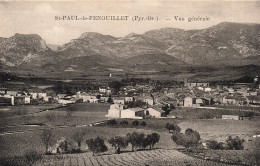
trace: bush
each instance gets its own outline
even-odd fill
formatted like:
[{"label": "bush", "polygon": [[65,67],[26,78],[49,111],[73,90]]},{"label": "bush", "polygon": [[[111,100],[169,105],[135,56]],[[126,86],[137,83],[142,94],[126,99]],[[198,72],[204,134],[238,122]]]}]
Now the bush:
[{"label": "bush", "polygon": [[82,153],[81,149],[77,148],[79,149],[74,149],[74,147],[71,151],[71,154],[78,153]]},{"label": "bush", "polygon": [[143,121],[139,124],[144,127],[148,124],[147,123]]},{"label": "bush", "polygon": [[168,131],[174,133],[172,132],[176,132],[178,133],[182,130],[181,129],[178,125],[174,124],[170,124],[168,122],[165,126],[165,127]]},{"label": "bush", "polygon": [[122,125],[128,125],[129,124],[128,121],[124,120],[119,123]]},{"label": "bush", "polygon": [[200,143],[199,144],[200,138],[200,134],[196,131],[191,130],[193,129],[187,129],[185,132],[185,134],[180,133],[176,131],[175,131],[172,136],[172,140],[178,145],[181,145],[185,147],[186,148],[193,148],[197,147]]},{"label": "bush", "polygon": [[244,148],[243,144],[245,141],[245,140],[240,138],[237,136],[234,138],[231,137],[233,136],[229,136],[226,141],[227,142],[228,150],[243,150]]},{"label": "bush", "polygon": [[208,148],[212,150],[223,150],[224,149],[223,144],[223,143],[215,141],[216,140],[211,140],[206,143]]},{"label": "bush", "polygon": [[108,120],[106,124],[109,125],[114,126],[112,125],[117,125],[117,121],[114,119],[110,120]]},{"label": "bush", "polygon": [[139,125],[139,121],[136,120],[132,122],[133,127],[134,126],[138,126]]}]

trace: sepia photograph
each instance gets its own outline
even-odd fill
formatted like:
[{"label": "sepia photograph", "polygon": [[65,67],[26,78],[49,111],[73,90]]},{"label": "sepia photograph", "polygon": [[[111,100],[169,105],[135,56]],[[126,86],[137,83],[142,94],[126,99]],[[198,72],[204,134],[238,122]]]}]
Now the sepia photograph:
[{"label": "sepia photograph", "polygon": [[213,1],[141,0],[101,0],[47,1],[15,0],[13,1],[0,1],[0,166],[231,166],[260,166],[260,160],[260,1],[225,1],[219,0]]}]

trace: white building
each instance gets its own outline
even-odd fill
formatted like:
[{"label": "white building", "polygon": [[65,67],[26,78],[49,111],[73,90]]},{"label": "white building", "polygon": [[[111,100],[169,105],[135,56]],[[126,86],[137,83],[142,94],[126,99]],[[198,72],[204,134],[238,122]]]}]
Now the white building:
[{"label": "white building", "polygon": [[239,116],[235,115],[222,115],[222,119],[235,120],[239,120]]},{"label": "white building", "polygon": [[25,96],[24,99],[24,104],[30,104],[30,97],[29,96]]},{"label": "white building", "polygon": [[144,109],[140,108],[131,108],[123,110],[121,112],[121,118],[125,118],[136,119],[143,119],[144,115]]},{"label": "white building", "polygon": [[38,93],[38,98],[42,98],[47,96],[47,93]]},{"label": "white building", "polygon": [[184,107],[192,107],[195,102],[192,97],[188,97],[190,96],[184,98]]},{"label": "white building", "polygon": [[150,116],[158,118],[161,117],[165,116],[165,110],[164,112],[161,108],[155,107],[151,107],[153,108],[148,108],[146,111],[146,115],[150,115]]},{"label": "white building", "polygon": [[114,103],[117,104],[123,104],[124,106],[125,102],[125,99],[122,97],[114,97],[113,100]]},{"label": "white building", "polygon": [[154,105],[154,100],[151,98],[145,98],[144,101],[145,102],[149,105]]},{"label": "white building", "polygon": [[123,109],[123,105],[117,104],[112,104],[111,106],[110,104],[110,109],[108,111],[108,115],[107,113],[106,117],[117,118],[121,118],[121,112]]},{"label": "white building", "polygon": [[8,95],[0,95],[0,105],[14,105],[14,96]]}]

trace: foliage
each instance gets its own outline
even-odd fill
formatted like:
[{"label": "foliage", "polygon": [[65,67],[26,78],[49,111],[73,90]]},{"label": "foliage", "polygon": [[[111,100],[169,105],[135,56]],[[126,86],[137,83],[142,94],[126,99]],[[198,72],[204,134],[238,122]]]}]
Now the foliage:
[{"label": "foliage", "polygon": [[77,131],[79,132],[76,132],[73,136],[74,141],[76,141],[79,149],[81,148],[81,143],[84,139],[85,135],[85,132],[81,131]]},{"label": "foliage", "polygon": [[62,140],[59,144],[59,148],[63,150],[63,152],[68,153],[72,153],[73,149],[74,149],[73,146],[73,142],[71,140],[66,139]]},{"label": "foliage", "polygon": [[127,132],[127,136],[126,134],[128,142],[132,145],[132,151],[137,150],[137,148],[139,148],[143,147],[142,141],[144,140],[145,134],[143,133],[133,132],[132,134],[128,133]]},{"label": "foliage", "polygon": [[148,124],[144,121],[143,120],[140,124],[140,126],[144,126],[143,127],[147,125]]},{"label": "foliage", "polygon": [[180,133],[175,131],[172,136],[172,140],[178,145],[181,145],[185,147],[185,148],[189,148],[196,147],[200,144],[200,134],[196,131],[191,130],[193,129],[187,129],[185,132],[185,134]]},{"label": "foliage", "polygon": [[117,125],[117,121],[114,119],[110,120],[109,120],[105,123],[108,125],[112,125],[110,126]]},{"label": "foliage", "polygon": [[99,93],[96,97],[97,99],[101,99],[101,95]]},{"label": "foliage", "polygon": [[175,132],[179,133],[181,130],[181,129],[177,124],[173,124],[167,123],[165,126],[166,129],[170,132]]},{"label": "foliage", "polygon": [[166,116],[169,115],[169,114],[171,110],[171,109],[168,105],[167,103],[165,106],[162,106],[162,110],[166,112],[165,113]]},{"label": "foliage", "polygon": [[115,137],[114,137],[108,140],[108,141],[112,146],[113,147],[116,149],[116,153],[119,154],[120,154],[121,150],[121,148],[126,148],[128,146],[128,142],[126,137],[123,137],[117,136]]},{"label": "foliage", "polygon": [[109,85],[110,88],[114,90],[113,91],[112,90],[113,94],[118,94],[119,91],[122,86],[121,82],[117,81],[112,81],[114,82],[110,82]]},{"label": "foliage", "polygon": [[215,140],[210,140],[206,143],[208,148],[214,150],[223,150],[224,149],[223,144],[222,142],[218,142]]},{"label": "foliage", "polygon": [[150,147],[150,149],[154,148],[154,145],[159,142],[160,139],[160,135],[156,133],[151,133],[153,134],[148,134],[146,137],[146,139],[148,143],[148,144]]},{"label": "foliage", "polygon": [[138,100],[134,101],[130,101],[126,103],[129,108],[133,108],[138,107],[142,108],[148,105],[146,104],[148,103]]},{"label": "foliage", "polygon": [[139,125],[139,121],[136,120],[132,122],[133,127],[134,126],[138,126]]},{"label": "foliage", "polygon": [[129,124],[127,120],[124,120],[119,123],[122,125],[128,125]]},{"label": "foliage", "polygon": [[104,144],[104,140],[102,138],[98,137],[94,139],[90,139],[86,141],[87,145],[89,149],[89,150],[93,152],[93,155],[97,155],[102,152],[104,152],[108,150],[106,145]]},{"label": "foliage", "polygon": [[42,130],[44,131],[43,132],[41,136],[41,137],[46,149],[45,153],[48,153],[48,150],[52,140],[52,136],[53,137],[51,129],[47,128],[46,128]]},{"label": "foliage", "polygon": [[113,103],[113,100],[111,95],[109,95],[107,102],[108,103]]},{"label": "foliage", "polygon": [[245,141],[245,140],[240,138],[237,136],[234,138],[231,137],[233,136],[229,136],[226,141],[227,142],[228,150],[243,150],[244,148],[243,144]]}]

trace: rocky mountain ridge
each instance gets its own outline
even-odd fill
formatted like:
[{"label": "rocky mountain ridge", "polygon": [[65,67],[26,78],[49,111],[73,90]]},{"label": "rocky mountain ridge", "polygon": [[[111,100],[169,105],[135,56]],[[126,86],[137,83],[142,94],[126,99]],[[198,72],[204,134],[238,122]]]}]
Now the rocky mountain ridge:
[{"label": "rocky mountain ridge", "polygon": [[[190,30],[186,31],[181,29],[171,28],[165,28],[149,31],[142,34],[138,34],[132,33],[123,37],[115,37],[108,35],[104,35],[94,32],[89,32],[83,33],[80,37],[69,42],[57,48],[50,49],[46,43],[39,35],[33,34],[26,35],[22,34],[16,34],[9,38],[0,38],[0,62],[5,65],[18,67],[25,64],[30,64],[34,66],[38,66],[50,64],[55,65],[61,63],[70,59],[81,57],[92,56],[91,60],[94,61],[93,57],[101,56],[112,59],[111,61],[119,61],[128,59],[136,63],[145,61],[149,62],[149,58],[160,59],[157,57],[162,57],[170,61],[179,62],[177,63],[170,63],[166,65],[181,65],[185,64],[192,65],[235,65],[242,65],[255,64],[259,63],[260,51],[260,24],[248,24],[223,22],[214,26],[200,30]],[[174,58],[167,58],[163,56],[171,56]],[[138,62],[134,61],[135,56],[138,60]]]}]

